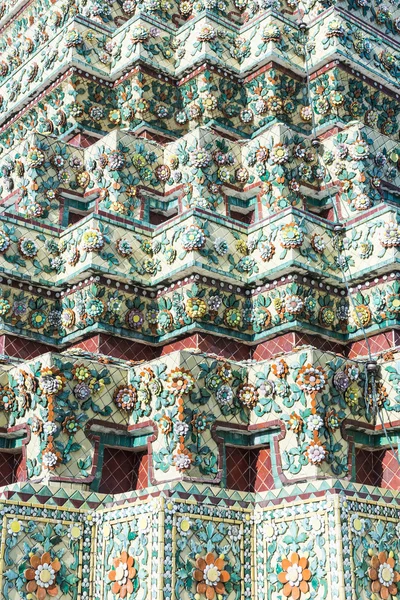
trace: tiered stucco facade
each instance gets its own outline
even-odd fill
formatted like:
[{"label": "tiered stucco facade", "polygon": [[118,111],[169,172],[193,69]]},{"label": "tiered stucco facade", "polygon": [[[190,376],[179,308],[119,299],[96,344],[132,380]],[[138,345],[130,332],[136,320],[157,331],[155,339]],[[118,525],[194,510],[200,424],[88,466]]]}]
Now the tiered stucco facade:
[{"label": "tiered stucco facade", "polygon": [[50,0],[12,0],[0,4],[0,594],[4,600],[388,600],[400,599],[400,272],[400,3],[377,0]]}]

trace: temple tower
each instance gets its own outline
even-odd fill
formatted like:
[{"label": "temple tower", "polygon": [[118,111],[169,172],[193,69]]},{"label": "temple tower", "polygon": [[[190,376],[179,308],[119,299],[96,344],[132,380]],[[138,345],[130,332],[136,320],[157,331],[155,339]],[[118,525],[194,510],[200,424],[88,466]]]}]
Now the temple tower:
[{"label": "temple tower", "polygon": [[400,596],[400,287],[400,1],[365,0],[4,0],[0,6],[0,425],[0,600],[397,600]]}]

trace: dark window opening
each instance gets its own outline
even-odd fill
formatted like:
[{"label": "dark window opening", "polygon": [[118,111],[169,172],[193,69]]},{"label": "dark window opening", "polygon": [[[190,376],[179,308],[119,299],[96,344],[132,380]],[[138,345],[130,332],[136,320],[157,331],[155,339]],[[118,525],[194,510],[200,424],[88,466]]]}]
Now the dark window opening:
[{"label": "dark window opening", "polygon": [[272,471],[270,447],[250,448],[233,447],[226,446],[226,488],[246,492],[263,492],[274,488],[274,483]]},{"label": "dark window opening", "polygon": [[25,480],[25,471],[23,463],[22,451],[14,452],[8,452],[0,449],[0,486],[10,485],[16,482],[23,481]]},{"label": "dark window opening", "polygon": [[155,225],[159,225],[164,223],[168,221],[172,218],[176,216],[177,212],[176,210],[167,214],[153,210],[149,210],[149,220],[150,224]]},{"label": "dark window opening", "polygon": [[134,450],[108,447],[104,448],[102,473],[98,491],[105,494],[116,494],[139,490],[148,487],[148,471],[149,463],[147,450]]},{"label": "dark window opening", "polygon": [[400,466],[398,460],[397,451],[393,452],[390,448],[372,451],[364,448],[356,448],[355,453],[356,482],[362,484],[380,487],[388,489],[400,490]]},{"label": "dark window opening", "polygon": [[249,224],[253,223],[254,215],[254,210],[252,210],[246,213],[239,212],[237,211],[231,210],[230,213],[231,218],[236,220],[242,223]]},{"label": "dark window opening", "polygon": [[73,225],[75,224],[84,218],[89,213],[85,214],[74,212],[70,210],[68,214],[68,225]]},{"label": "dark window opening", "polygon": [[331,208],[325,209],[319,212],[319,216],[324,219],[330,221],[335,221],[336,219],[334,210],[331,206]]}]

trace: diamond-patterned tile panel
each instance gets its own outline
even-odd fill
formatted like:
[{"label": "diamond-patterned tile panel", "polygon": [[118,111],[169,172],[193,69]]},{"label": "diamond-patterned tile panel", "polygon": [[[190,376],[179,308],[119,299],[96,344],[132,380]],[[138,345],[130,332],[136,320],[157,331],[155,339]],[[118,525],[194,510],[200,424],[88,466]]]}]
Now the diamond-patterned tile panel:
[{"label": "diamond-patterned tile panel", "polygon": [[358,448],[356,448],[356,482],[368,485],[379,485],[378,482],[381,477],[381,473],[377,467],[374,453],[369,450]]},{"label": "diamond-patterned tile panel", "polygon": [[99,352],[99,340],[100,336],[95,336],[84,340],[83,340],[76,344],[71,347],[72,349],[77,348],[84,350],[84,351],[89,352],[95,353]]},{"label": "diamond-patterned tile panel", "polygon": [[289,332],[275,337],[262,343],[255,347],[253,354],[253,358],[256,360],[266,360],[280,353],[291,352],[295,347],[303,345],[311,345],[316,347],[322,351],[344,354],[346,353],[346,346],[316,336],[295,332]]},{"label": "diamond-patterned tile panel", "polygon": [[400,489],[400,466],[398,460],[398,456],[390,449],[386,449],[378,452],[377,460],[379,460],[381,464],[382,470],[382,476],[380,484],[380,487],[398,490]]},{"label": "diamond-patterned tile panel", "polygon": [[399,337],[397,332],[393,330],[375,335],[368,338],[368,345],[364,339],[360,340],[349,345],[348,350],[349,354],[349,358],[353,358],[357,356],[368,356],[369,352],[372,354],[377,354],[382,352],[386,352],[399,344]]},{"label": "diamond-patterned tile panel", "polygon": [[24,461],[22,452],[18,452],[13,454],[14,460],[13,466],[14,472],[14,477],[16,482],[20,482],[25,481],[27,477],[26,470],[25,461]]},{"label": "diamond-patterned tile panel", "polygon": [[150,360],[159,354],[159,350],[150,346],[136,343],[126,339],[114,336],[102,335],[97,335],[85,340],[83,340],[74,346],[74,348],[80,348],[86,351],[96,353],[107,355],[126,360]]},{"label": "diamond-patterned tile panel", "polygon": [[73,138],[69,139],[68,143],[75,147],[86,148],[97,142],[99,140],[95,137],[87,134],[81,133],[76,134]]},{"label": "diamond-patterned tile panel", "polygon": [[245,360],[250,357],[251,347],[236,341],[225,338],[215,337],[217,336],[205,335],[199,334],[199,347],[203,352],[214,353],[232,360]]},{"label": "diamond-patterned tile panel", "polygon": [[231,339],[218,337],[213,335],[203,334],[196,334],[177,340],[169,344],[164,345],[162,349],[162,356],[166,355],[172,352],[188,349],[197,349],[205,353],[217,354],[219,356],[233,360],[247,360],[250,356],[251,347],[240,342],[237,342]]},{"label": "diamond-patterned tile panel", "polygon": [[274,481],[272,471],[270,448],[261,448],[253,450],[254,454],[256,452],[255,469],[254,492],[263,492],[272,489],[274,486]]},{"label": "diamond-patterned tile panel", "polygon": [[267,341],[260,344],[255,347],[253,354],[253,358],[256,360],[266,360],[277,354],[281,353],[290,352],[296,344],[295,338],[295,334],[293,332],[289,332],[289,333],[279,336]]},{"label": "diamond-patterned tile panel", "polygon": [[172,342],[163,346],[161,350],[161,356],[164,356],[173,352],[188,349],[198,349],[198,335],[194,333],[194,335],[183,338]]},{"label": "diamond-patterned tile panel", "polygon": [[9,335],[4,335],[0,337],[0,353],[11,357],[20,358],[26,360],[30,359],[50,351],[54,349],[47,345],[39,343],[36,341],[29,340]]},{"label": "diamond-patterned tile panel", "polygon": [[150,360],[159,355],[159,349],[133,342],[129,340],[123,339],[113,336],[104,336],[100,336],[99,352],[108,355],[127,360]]}]

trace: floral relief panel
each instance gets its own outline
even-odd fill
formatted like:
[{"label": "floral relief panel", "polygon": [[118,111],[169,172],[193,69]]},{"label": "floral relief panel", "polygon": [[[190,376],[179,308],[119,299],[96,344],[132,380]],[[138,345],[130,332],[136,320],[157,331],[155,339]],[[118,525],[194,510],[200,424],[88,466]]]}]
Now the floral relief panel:
[{"label": "floral relief panel", "polygon": [[209,600],[220,599],[235,600],[248,597],[251,580],[251,525],[250,512],[202,505],[191,505],[179,502],[166,502],[164,531],[165,543],[164,600],[198,600],[202,598]]},{"label": "floral relief panel", "polygon": [[391,505],[382,501],[370,502],[359,499],[352,500],[341,497],[341,516],[343,536],[343,549],[344,571],[346,595],[353,600],[396,600],[400,591],[400,546],[399,542],[400,526],[400,510],[395,505]]},{"label": "floral relief panel", "polygon": [[337,513],[336,503],[333,496],[328,495],[323,500],[310,502],[306,500],[302,503],[280,504],[276,507],[263,510],[256,508],[254,515],[256,534],[256,554],[255,558],[256,580],[256,599],[261,600],[275,600],[279,598],[300,599],[331,600],[343,597],[341,587],[339,567],[339,551],[336,527]]},{"label": "floral relief panel", "polygon": [[96,539],[93,557],[96,557],[96,576],[94,582],[94,598],[104,600],[131,598],[138,600],[146,600],[159,597],[159,573],[162,562],[162,532],[160,528],[162,523],[162,500],[155,500],[145,503],[141,503],[103,512],[99,511],[96,516]]},{"label": "floral relief panel", "polygon": [[90,516],[76,511],[60,511],[38,505],[2,505],[2,542],[1,546],[2,556],[0,576],[1,580],[2,597],[11,600],[48,600],[52,598],[58,598],[62,600],[73,600],[89,598],[89,581],[91,534],[92,526]]}]

